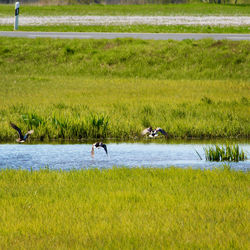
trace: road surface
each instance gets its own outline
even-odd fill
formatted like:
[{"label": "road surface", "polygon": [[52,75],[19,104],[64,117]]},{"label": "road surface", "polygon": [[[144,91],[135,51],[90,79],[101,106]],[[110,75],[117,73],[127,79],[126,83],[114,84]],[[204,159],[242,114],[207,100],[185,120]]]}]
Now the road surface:
[{"label": "road surface", "polygon": [[95,32],[36,32],[14,31],[0,31],[0,36],[11,37],[41,38],[48,37],[50,38],[77,39],[103,39],[126,38],[147,39],[162,40],[166,40],[170,39],[177,40],[192,39],[197,40],[205,38],[211,38],[217,40],[227,39],[230,40],[250,40],[250,34],[230,34],[200,33],[117,33]]}]

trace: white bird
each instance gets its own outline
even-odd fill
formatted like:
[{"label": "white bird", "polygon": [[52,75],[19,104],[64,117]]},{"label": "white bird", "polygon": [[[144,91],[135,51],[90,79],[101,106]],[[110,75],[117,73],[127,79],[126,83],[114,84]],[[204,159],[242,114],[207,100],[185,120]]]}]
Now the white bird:
[{"label": "white bird", "polygon": [[98,148],[102,147],[105,151],[108,156],[108,153],[107,148],[106,144],[105,144],[101,142],[97,142],[92,145],[91,156],[94,157],[94,152],[95,148]]}]

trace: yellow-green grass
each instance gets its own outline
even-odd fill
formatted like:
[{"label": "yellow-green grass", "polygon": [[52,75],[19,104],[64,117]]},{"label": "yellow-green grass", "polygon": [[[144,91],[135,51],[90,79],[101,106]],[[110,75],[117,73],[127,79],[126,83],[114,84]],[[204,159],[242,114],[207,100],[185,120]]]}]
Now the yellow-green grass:
[{"label": "yellow-green grass", "polygon": [[249,88],[249,82],[241,81],[209,81],[201,80],[197,81],[183,80],[157,80],[137,78],[91,78],[68,76],[47,76],[37,75],[29,76],[21,74],[12,75],[4,74],[0,80],[0,112],[1,116],[0,121],[1,130],[0,137],[2,141],[13,140],[17,134],[9,125],[9,121],[17,123],[23,130],[34,129],[33,139],[56,139],[60,138],[67,139],[94,138],[98,137],[109,138],[133,138],[140,135],[143,128],[150,126],[164,128],[168,133],[170,137],[196,137],[200,138],[209,137],[248,137],[250,130],[249,119],[250,115]]},{"label": "yellow-green grass", "polygon": [[[38,26],[19,26],[18,31],[29,31],[52,32],[121,32],[152,33],[246,33],[250,33],[250,26],[220,26],[198,25],[194,26],[186,25],[168,25],[170,26],[162,25],[124,25],[120,26],[104,25],[101,26],[97,25],[90,26],[78,25],[47,25],[43,26],[42,25]],[[0,25],[0,31],[13,31],[14,28],[13,25]]]},{"label": "yellow-green grass", "polygon": [[64,40],[42,39],[18,39],[0,38],[0,69],[1,73],[0,84],[0,137],[1,141],[13,140],[17,134],[9,125],[10,121],[17,123],[23,130],[34,129],[33,139],[43,139],[121,138],[131,138],[138,137],[143,128],[150,126],[161,127],[167,131],[170,137],[196,137],[200,138],[209,137],[249,137],[250,125],[249,121],[250,113],[249,51],[250,43],[246,41],[238,42],[205,40],[197,41],[188,40],[183,42],[171,41],[147,41],[128,39],[104,40]]},{"label": "yellow-green grass", "polygon": [[[249,15],[250,4],[238,5],[226,5],[199,3],[195,3],[193,4],[156,4],[134,5],[74,5],[52,6],[45,6],[21,5],[20,10],[20,15],[29,16],[44,16],[67,15],[153,15],[157,16],[174,15],[238,15]],[[13,5],[8,5],[0,4],[0,16],[13,16]],[[239,4],[241,2],[238,0]]]},{"label": "yellow-green grass", "polygon": [[0,177],[0,249],[64,249],[69,248],[80,249],[248,249],[249,243],[249,172],[222,170],[199,170],[170,168],[166,169],[136,169],[115,168],[108,170],[52,171],[48,170],[33,171],[15,170],[0,170]]}]

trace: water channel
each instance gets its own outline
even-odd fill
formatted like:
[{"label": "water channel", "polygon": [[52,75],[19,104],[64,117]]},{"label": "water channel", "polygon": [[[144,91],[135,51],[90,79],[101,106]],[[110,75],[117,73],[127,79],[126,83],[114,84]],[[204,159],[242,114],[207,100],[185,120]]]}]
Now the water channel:
[{"label": "water channel", "polygon": [[[190,167],[204,169],[211,169],[228,163],[232,169],[246,171],[250,170],[250,161],[249,159],[250,145],[247,141],[239,143],[240,148],[248,155],[248,160],[239,162],[210,162],[205,160],[205,155],[204,148],[212,144],[209,142],[186,142],[182,143],[170,142],[163,142],[156,141],[145,142],[105,142],[108,149],[108,157],[102,148],[96,149],[94,158],[91,157],[91,153],[92,143],[64,144],[0,144],[0,168],[23,169],[31,169],[36,170],[47,167],[54,170],[86,169],[95,168],[103,169],[122,166],[131,168],[136,167],[167,167],[174,166],[184,168]],[[196,149],[202,158],[202,161],[196,152]]]}]

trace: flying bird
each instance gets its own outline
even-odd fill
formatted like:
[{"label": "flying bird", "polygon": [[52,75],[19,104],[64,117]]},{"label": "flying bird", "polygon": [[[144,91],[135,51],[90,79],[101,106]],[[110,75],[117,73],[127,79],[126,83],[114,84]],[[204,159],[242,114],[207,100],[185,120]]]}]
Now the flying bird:
[{"label": "flying bird", "polygon": [[23,135],[20,128],[18,127],[14,124],[10,122],[11,127],[16,130],[17,130],[18,134],[19,134],[19,138],[15,140],[18,141],[16,142],[22,143],[26,141],[26,140],[29,136],[31,134],[35,131],[33,130],[29,130],[23,137]]},{"label": "flying bird", "polygon": [[94,156],[94,152],[95,148],[98,148],[102,147],[105,151],[108,156],[108,153],[107,148],[106,144],[105,144],[101,142],[97,142],[93,144],[92,147],[91,154],[93,158]]},{"label": "flying bird", "polygon": [[153,131],[149,136],[151,137],[155,137],[159,135],[158,134],[159,132],[163,134],[165,136],[167,136],[167,133],[161,128],[159,127],[154,130]]},{"label": "flying bird", "polygon": [[167,134],[163,129],[159,127],[153,130],[152,127],[150,127],[145,129],[144,129],[141,134],[144,135],[149,134],[149,138],[150,137],[152,138],[157,137],[159,132],[165,136],[167,136]]}]

